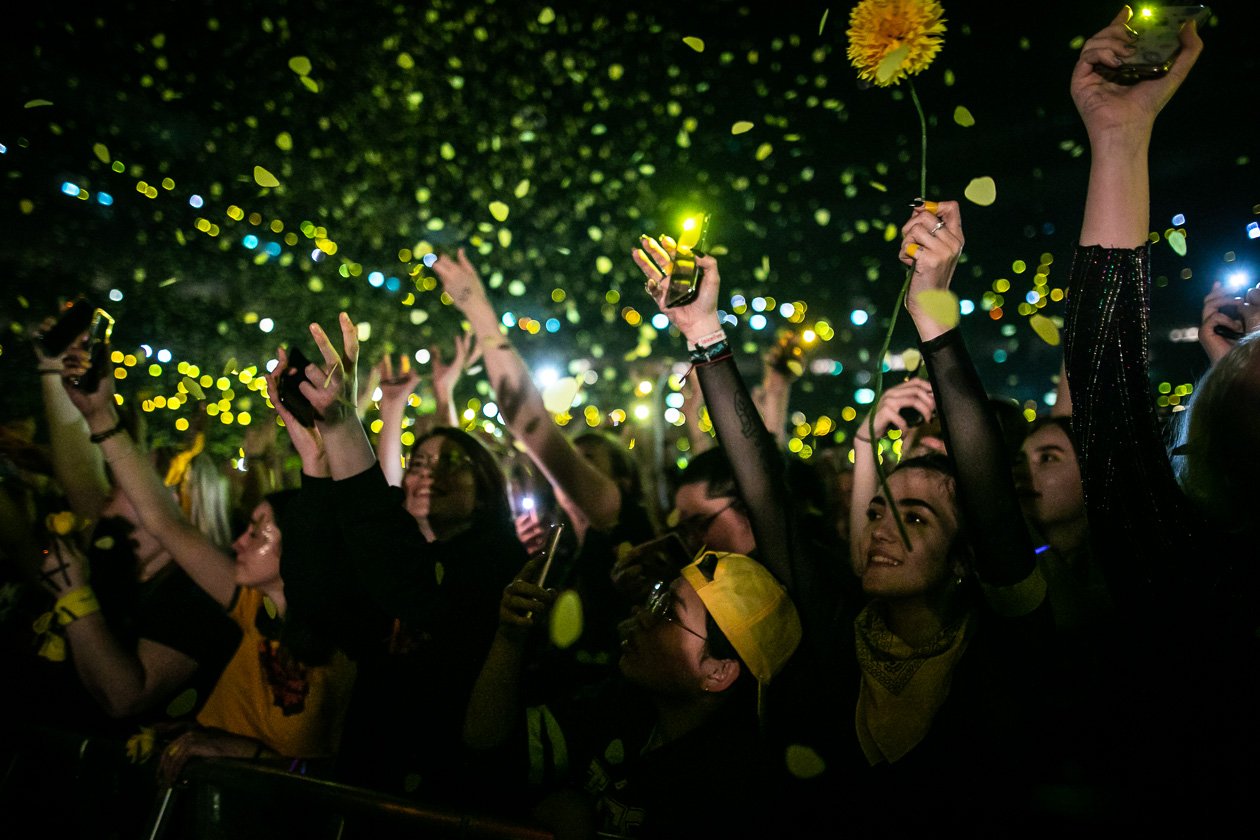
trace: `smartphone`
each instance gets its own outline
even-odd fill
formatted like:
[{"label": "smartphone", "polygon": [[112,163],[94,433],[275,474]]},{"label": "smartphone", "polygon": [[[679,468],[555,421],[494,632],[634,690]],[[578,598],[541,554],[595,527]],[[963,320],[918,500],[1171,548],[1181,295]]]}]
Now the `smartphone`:
[{"label": "smartphone", "polygon": [[[1213,328],[1215,334],[1231,341],[1236,341],[1241,340],[1245,334],[1224,325],[1217,325]],[[1218,308],[1220,312],[1237,321],[1242,322],[1242,317],[1241,310],[1237,304],[1229,303]]]},{"label": "smartphone", "polygon": [[70,378],[71,385],[77,389],[86,393],[94,393],[99,386],[101,379],[107,372],[109,343],[115,321],[104,309],[97,308],[92,311],[91,320],[87,328],[87,338],[85,344],[89,361],[88,369],[81,375]]},{"label": "smartphone", "polygon": [[1136,33],[1135,54],[1117,68],[1109,68],[1111,80],[1124,84],[1133,84],[1144,79],[1159,78],[1167,73],[1180,49],[1179,33],[1184,24],[1193,19],[1200,26],[1207,20],[1211,13],[1210,7],[1200,5],[1168,6],[1150,5],[1138,5],[1128,25]]},{"label": "smartphone", "polygon": [[545,561],[535,581],[536,585],[544,588],[546,579],[553,561],[560,538],[564,530],[564,523],[558,523],[551,526],[546,546],[544,550],[545,554]]},{"label": "smartphone", "polygon": [[[898,414],[906,423],[908,428],[914,428],[924,423],[926,419],[921,412],[911,406],[904,406],[898,410]],[[909,371],[905,381],[907,381],[915,375],[925,379],[921,358],[919,364],[913,369]]]},{"label": "smartphone", "polygon": [[78,296],[64,308],[53,325],[38,336],[43,354],[49,357],[59,356],[69,347],[74,340],[91,326],[96,307],[85,296]]},{"label": "smartphone", "polygon": [[301,392],[299,386],[303,382],[310,382],[305,371],[310,362],[299,348],[291,344],[288,353],[286,366],[279,376],[279,400],[301,425],[309,428],[314,426],[316,415],[315,408]]},{"label": "smartphone", "polygon": [[672,267],[665,305],[670,308],[688,304],[696,298],[702,278],[702,270],[696,265],[696,258],[703,255],[706,247],[710,218],[709,214],[691,217],[684,223],[683,230],[677,240],[677,248]]}]

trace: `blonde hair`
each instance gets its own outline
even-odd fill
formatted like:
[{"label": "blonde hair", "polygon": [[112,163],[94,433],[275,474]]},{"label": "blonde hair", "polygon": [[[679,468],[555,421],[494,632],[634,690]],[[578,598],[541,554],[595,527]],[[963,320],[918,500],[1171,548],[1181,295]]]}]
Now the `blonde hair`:
[{"label": "blonde hair", "polygon": [[1260,333],[1253,333],[1240,341],[1201,378],[1175,427],[1174,469],[1186,495],[1209,516],[1233,524],[1239,523],[1254,512],[1258,494],[1255,474],[1257,451],[1260,438],[1260,377],[1250,372],[1260,369]]}]

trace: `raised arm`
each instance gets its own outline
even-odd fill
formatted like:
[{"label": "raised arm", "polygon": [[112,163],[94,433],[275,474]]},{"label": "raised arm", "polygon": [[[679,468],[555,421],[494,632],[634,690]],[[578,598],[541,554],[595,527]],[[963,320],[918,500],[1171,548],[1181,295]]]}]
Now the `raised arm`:
[{"label": "raised arm", "polygon": [[607,530],[617,523],[621,507],[621,492],[616,483],[593,466],[581,455],[552,419],[524,361],[500,330],[500,321],[473,266],[461,248],[455,260],[443,255],[432,265],[445,290],[468,319],[482,352],[487,374],[503,416],[512,434],[527,450],[553,486],[573,500],[595,529]]},{"label": "raised arm", "polygon": [[1181,49],[1166,76],[1126,86],[1108,81],[1098,70],[1118,66],[1133,53],[1132,38],[1126,24],[1133,11],[1126,5],[1108,26],[1085,43],[1072,75],[1071,92],[1088,134],[1091,151],[1091,168],[1081,236],[1081,245],[1100,245],[1107,248],[1136,248],[1146,242],[1149,230],[1149,195],[1148,158],[1149,144],[1155,118],[1185,79],[1203,48],[1193,22],[1182,28]]},{"label": "raised arm", "polygon": [[411,366],[408,357],[404,354],[400,356],[398,369],[396,371],[391,358],[387,353],[374,369],[378,372],[381,392],[380,407],[380,417],[382,424],[376,448],[378,460],[389,484],[398,487],[402,485],[404,470],[403,466],[402,425],[408,400],[419,384],[421,378]]},{"label": "raised arm", "polygon": [[[105,504],[110,488],[100,451],[90,442],[87,422],[68,396],[61,383],[62,357],[44,356],[38,340],[31,344],[36,357],[46,418],[49,430],[50,448],[55,476],[74,512],[83,518],[96,518]],[[41,325],[39,333],[49,328],[54,321],[50,318]]]},{"label": "raised arm", "polygon": [[197,584],[224,607],[231,603],[236,589],[234,560],[221,550],[187,519],[170,489],[165,486],[153,467],[146,453],[142,452],[121,423],[116,407],[113,376],[107,370],[95,392],[85,392],[72,385],[69,378],[86,372],[88,365],[86,355],[77,347],[66,353],[63,382],[66,393],[86,419],[92,438],[99,446],[112,471],[118,487],[131,501],[142,526],[151,532]]},{"label": "raised arm", "polygon": [[876,462],[878,442],[894,428],[902,432],[901,440],[905,443],[912,428],[902,410],[913,410],[926,420],[935,415],[936,405],[930,382],[917,376],[886,389],[873,409],[876,439],[872,441],[867,435],[870,428],[869,417],[858,425],[853,446],[854,458],[853,484],[850,512],[850,556],[854,572],[860,576],[863,572],[866,558],[857,547],[865,526],[867,511],[871,501],[880,490]]},{"label": "raised arm", "polygon": [[947,290],[964,243],[958,204],[952,201],[916,208],[904,227],[900,259],[914,271],[905,304],[919,334],[946,442],[957,472],[957,499],[975,556],[975,571],[993,608],[1004,615],[1023,615],[1035,609],[1044,599],[1045,585],[1039,576],[1033,546],[1022,517],[1009,458],[1000,427],[957,327],[957,317],[942,322],[939,308],[924,305],[921,294]]},{"label": "raised arm", "polygon": [[187,654],[146,638],[140,638],[133,649],[123,646],[108,625],[89,584],[86,558],[68,539],[53,539],[44,558],[43,583],[56,600],[54,614],[64,627],[74,666],[82,684],[106,713],[113,717],[125,717],[145,711],[192,677],[198,667],[197,661]]}]

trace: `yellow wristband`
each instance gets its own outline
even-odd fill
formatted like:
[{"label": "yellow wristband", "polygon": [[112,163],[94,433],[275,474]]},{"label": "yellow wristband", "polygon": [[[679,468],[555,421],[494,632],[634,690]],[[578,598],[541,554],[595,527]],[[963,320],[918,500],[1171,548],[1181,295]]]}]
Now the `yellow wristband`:
[{"label": "yellow wristband", "polygon": [[100,605],[92,589],[86,585],[72,590],[64,594],[55,602],[53,611],[57,618],[59,625],[66,626],[81,618],[100,611]]}]

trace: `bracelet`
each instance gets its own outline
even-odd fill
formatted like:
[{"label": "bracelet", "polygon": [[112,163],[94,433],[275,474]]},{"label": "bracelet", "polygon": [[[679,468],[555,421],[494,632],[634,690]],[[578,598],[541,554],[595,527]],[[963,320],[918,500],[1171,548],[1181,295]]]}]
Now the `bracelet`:
[{"label": "bracelet", "polygon": [[121,418],[115,426],[99,433],[91,434],[89,438],[91,443],[98,444],[111,437],[122,432],[126,431]]},{"label": "bracelet", "polygon": [[724,330],[720,327],[716,330],[704,335],[693,341],[688,341],[688,349],[694,351],[716,344],[728,338]]},{"label": "bracelet", "polygon": [[708,364],[730,353],[729,343],[724,339],[714,344],[707,346],[700,346],[691,351],[690,358],[692,366],[699,365]]},{"label": "bracelet", "polygon": [[81,618],[100,611],[100,606],[92,589],[85,585],[69,591],[56,600],[53,610],[59,625],[66,626]]}]

